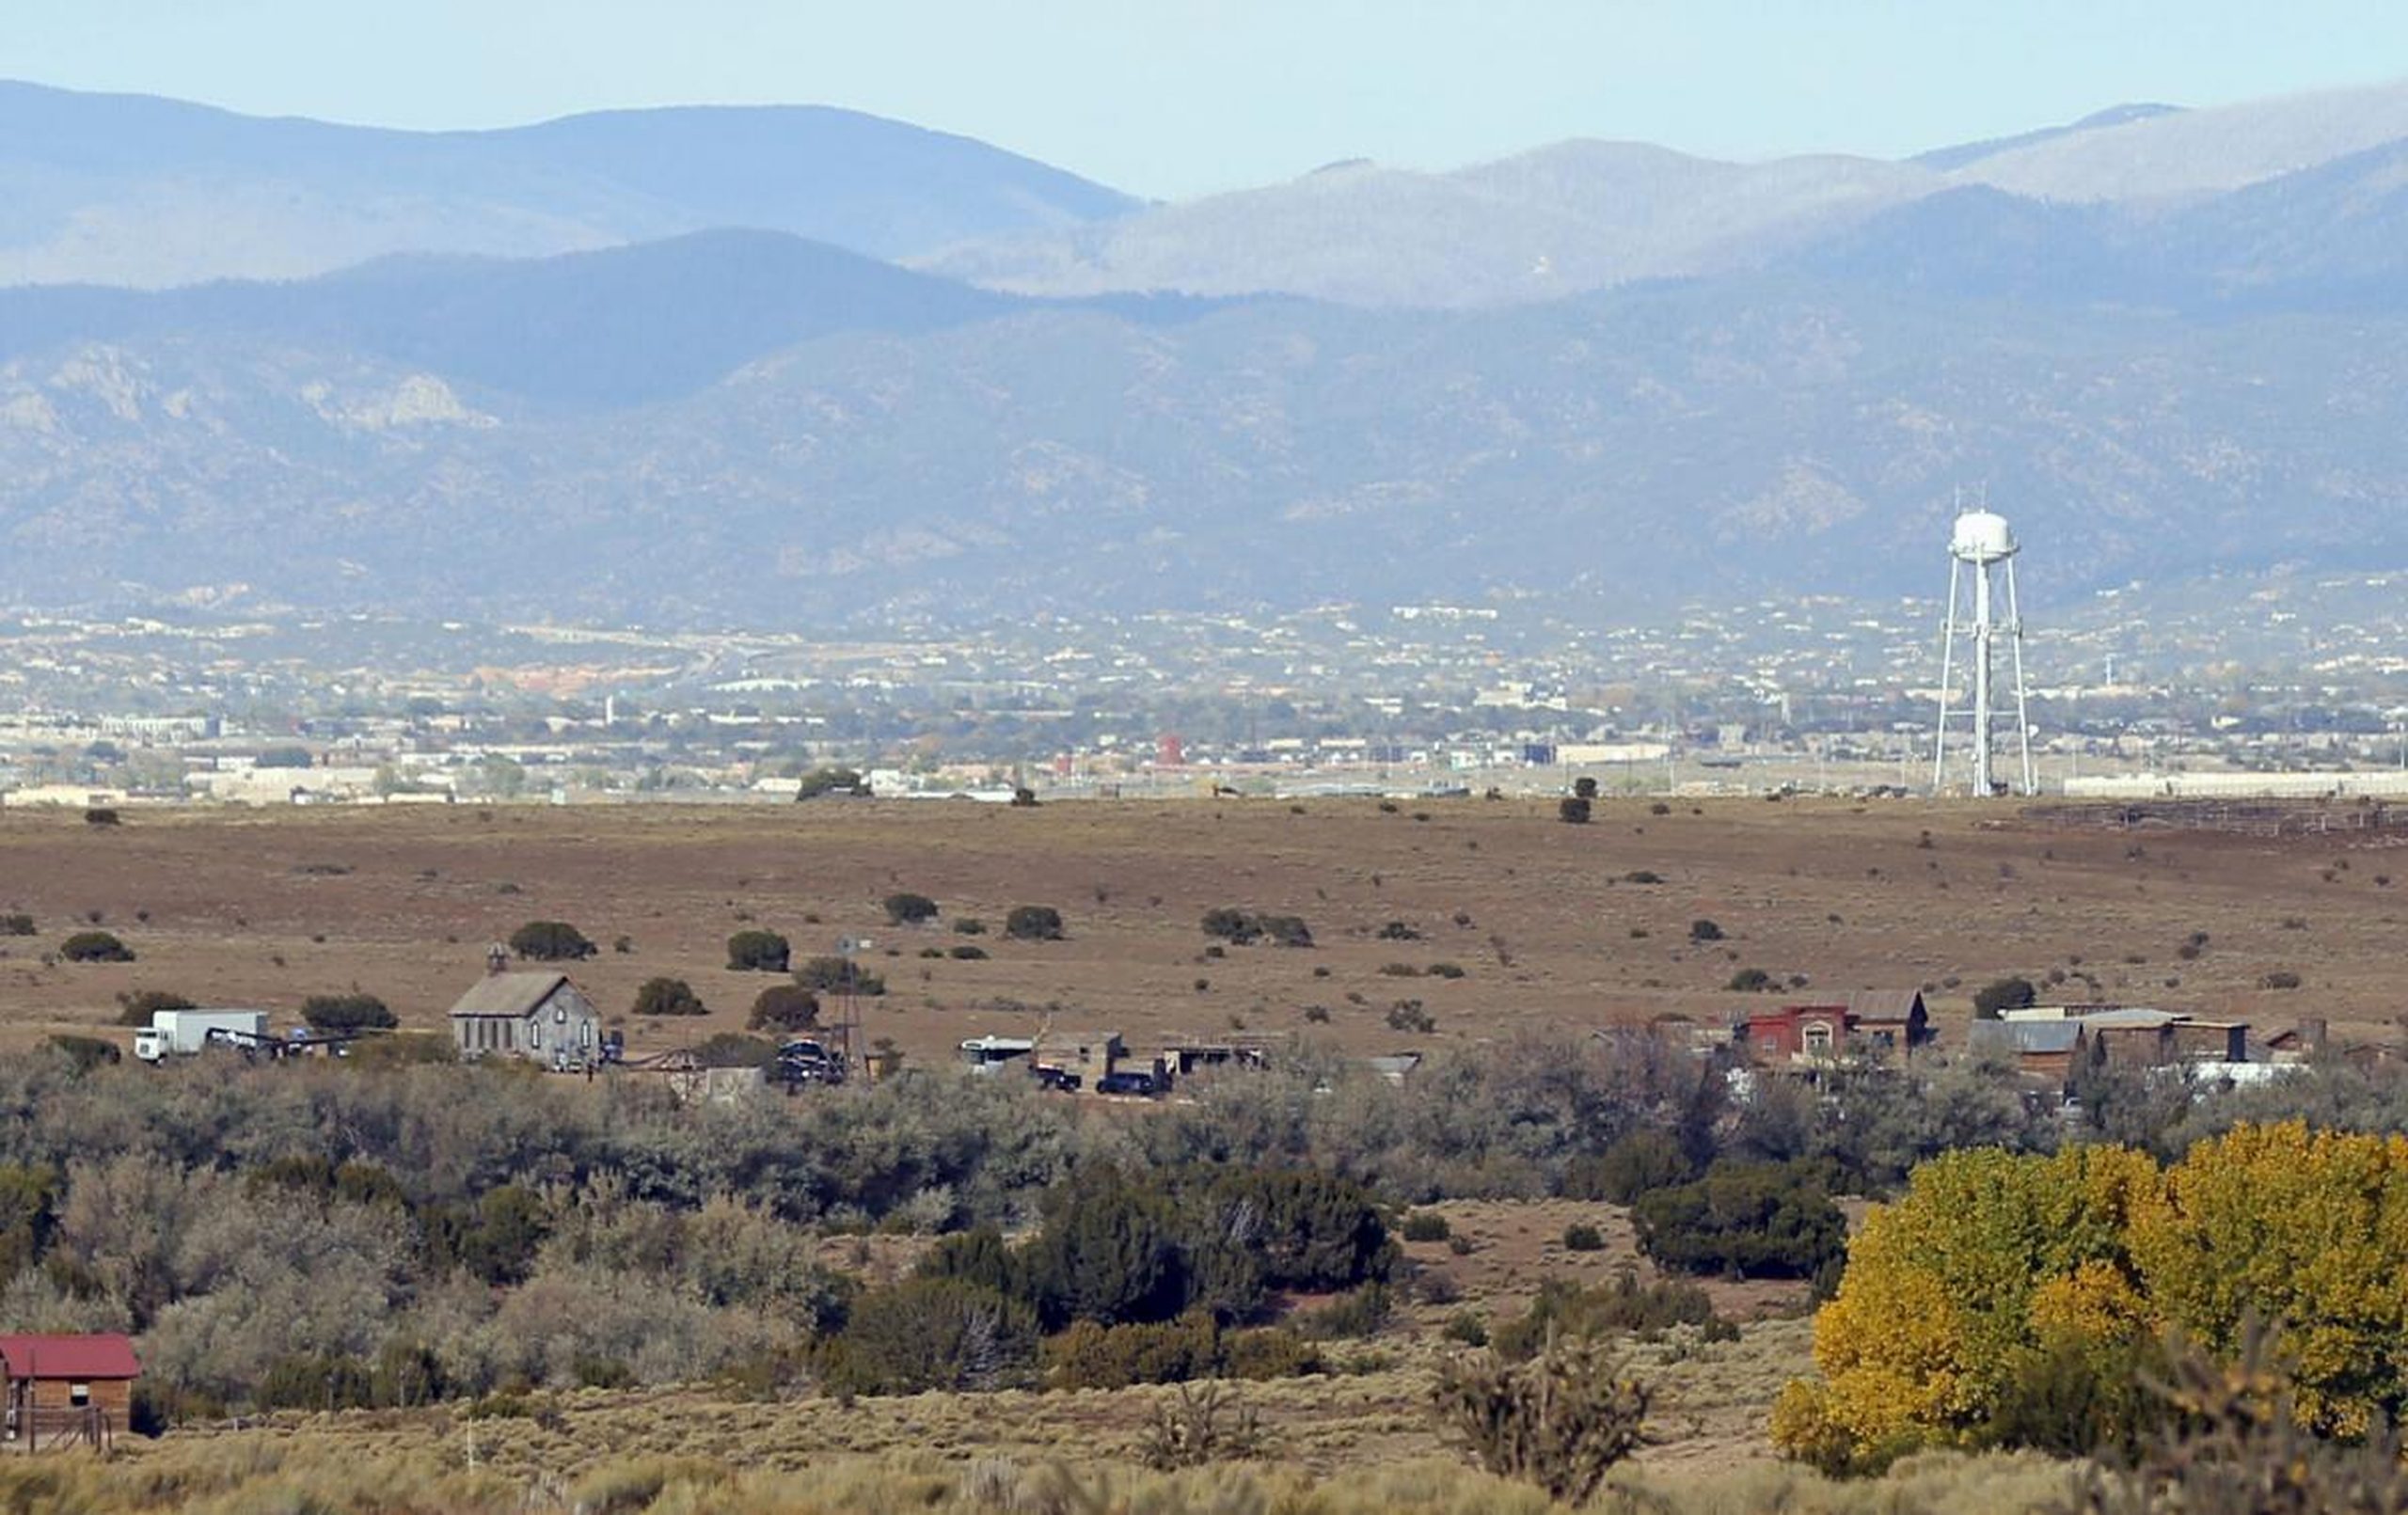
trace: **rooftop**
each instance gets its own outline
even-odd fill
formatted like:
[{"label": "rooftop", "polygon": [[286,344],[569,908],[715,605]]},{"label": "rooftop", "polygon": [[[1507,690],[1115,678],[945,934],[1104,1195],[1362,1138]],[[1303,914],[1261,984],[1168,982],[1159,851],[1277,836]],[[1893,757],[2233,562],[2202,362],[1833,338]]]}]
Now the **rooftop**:
[{"label": "rooftop", "polygon": [[27,1334],[0,1335],[0,1360],[10,1379],[114,1380],[137,1378],[141,1371],[130,1337],[118,1334]]},{"label": "rooftop", "polygon": [[471,1016],[522,1018],[531,1014],[569,980],[566,974],[556,971],[538,972],[508,972],[486,975],[461,996],[449,1013],[454,1017]]}]

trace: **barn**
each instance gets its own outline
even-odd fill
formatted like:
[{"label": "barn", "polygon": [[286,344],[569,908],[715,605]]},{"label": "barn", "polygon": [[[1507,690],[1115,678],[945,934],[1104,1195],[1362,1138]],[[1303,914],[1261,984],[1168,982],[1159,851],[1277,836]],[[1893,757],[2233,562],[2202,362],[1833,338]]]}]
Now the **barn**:
[{"label": "barn", "polygon": [[5,1419],[0,1421],[0,1445],[10,1451],[27,1452],[78,1444],[107,1446],[116,1433],[127,1428],[134,1383],[141,1372],[130,1337],[118,1334],[0,1334],[0,1371],[5,1371]]}]

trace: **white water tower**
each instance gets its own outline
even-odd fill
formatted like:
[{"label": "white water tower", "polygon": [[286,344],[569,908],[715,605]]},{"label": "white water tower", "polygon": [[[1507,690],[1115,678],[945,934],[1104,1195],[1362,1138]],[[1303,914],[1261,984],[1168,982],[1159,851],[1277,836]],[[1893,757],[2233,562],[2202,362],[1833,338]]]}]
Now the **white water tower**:
[{"label": "white water tower", "polygon": [[[1933,792],[1942,792],[1945,781],[1953,686],[1957,678],[1957,641],[1960,630],[1970,635],[1971,694],[1972,794],[1987,797],[2001,788],[1993,774],[1993,718],[1992,642],[2003,634],[2011,648],[2015,729],[2020,758],[2020,794],[2036,794],[2022,656],[2022,634],[2018,605],[2014,560],[2020,548],[2004,518],[1984,508],[1961,513],[1956,518],[1950,541],[1951,568],[1933,773]],[[1971,623],[1960,620],[1960,584],[1969,569],[1972,582]],[[2003,572],[2006,619],[1993,620],[1994,583]]]}]

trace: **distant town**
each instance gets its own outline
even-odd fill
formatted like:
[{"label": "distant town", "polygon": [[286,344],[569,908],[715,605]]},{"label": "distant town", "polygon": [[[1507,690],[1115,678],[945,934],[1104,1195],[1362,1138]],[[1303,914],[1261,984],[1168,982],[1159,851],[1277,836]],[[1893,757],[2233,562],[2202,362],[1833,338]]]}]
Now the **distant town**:
[{"label": "distant town", "polygon": [[[1650,623],[1617,623],[1612,611],[1511,601],[1038,621],[979,627],[898,625],[848,636],[424,622],[381,614],[177,609],[0,616],[0,804],[21,805],[696,801],[791,801],[808,773],[843,767],[879,796],[1069,798],[1201,794],[1555,793],[1588,776],[1602,793],[1930,792],[1940,655],[1938,603],[1810,598],[1693,608]],[[2199,793],[2377,794],[2408,786],[2408,640],[2396,576],[2274,576],[2110,591],[2027,614],[2033,751],[2041,791],[2098,796]]]}]

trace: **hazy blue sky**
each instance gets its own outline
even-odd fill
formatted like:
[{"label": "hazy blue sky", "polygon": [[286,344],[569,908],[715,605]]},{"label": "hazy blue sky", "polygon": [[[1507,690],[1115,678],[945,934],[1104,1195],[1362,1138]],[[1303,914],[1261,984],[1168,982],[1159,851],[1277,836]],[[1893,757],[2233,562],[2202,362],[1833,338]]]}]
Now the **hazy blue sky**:
[{"label": "hazy blue sky", "polygon": [[497,126],[599,107],[703,102],[832,103],[971,134],[1148,196],[1179,197],[1286,177],[1343,156],[1440,168],[1575,135],[1638,138],[1729,157],[1825,150],[1892,155],[2068,118],[2133,99],[2202,104],[2408,73],[2408,4],[2393,0],[0,0],[0,75],[70,87],[170,94],[249,111],[411,127]]}]

